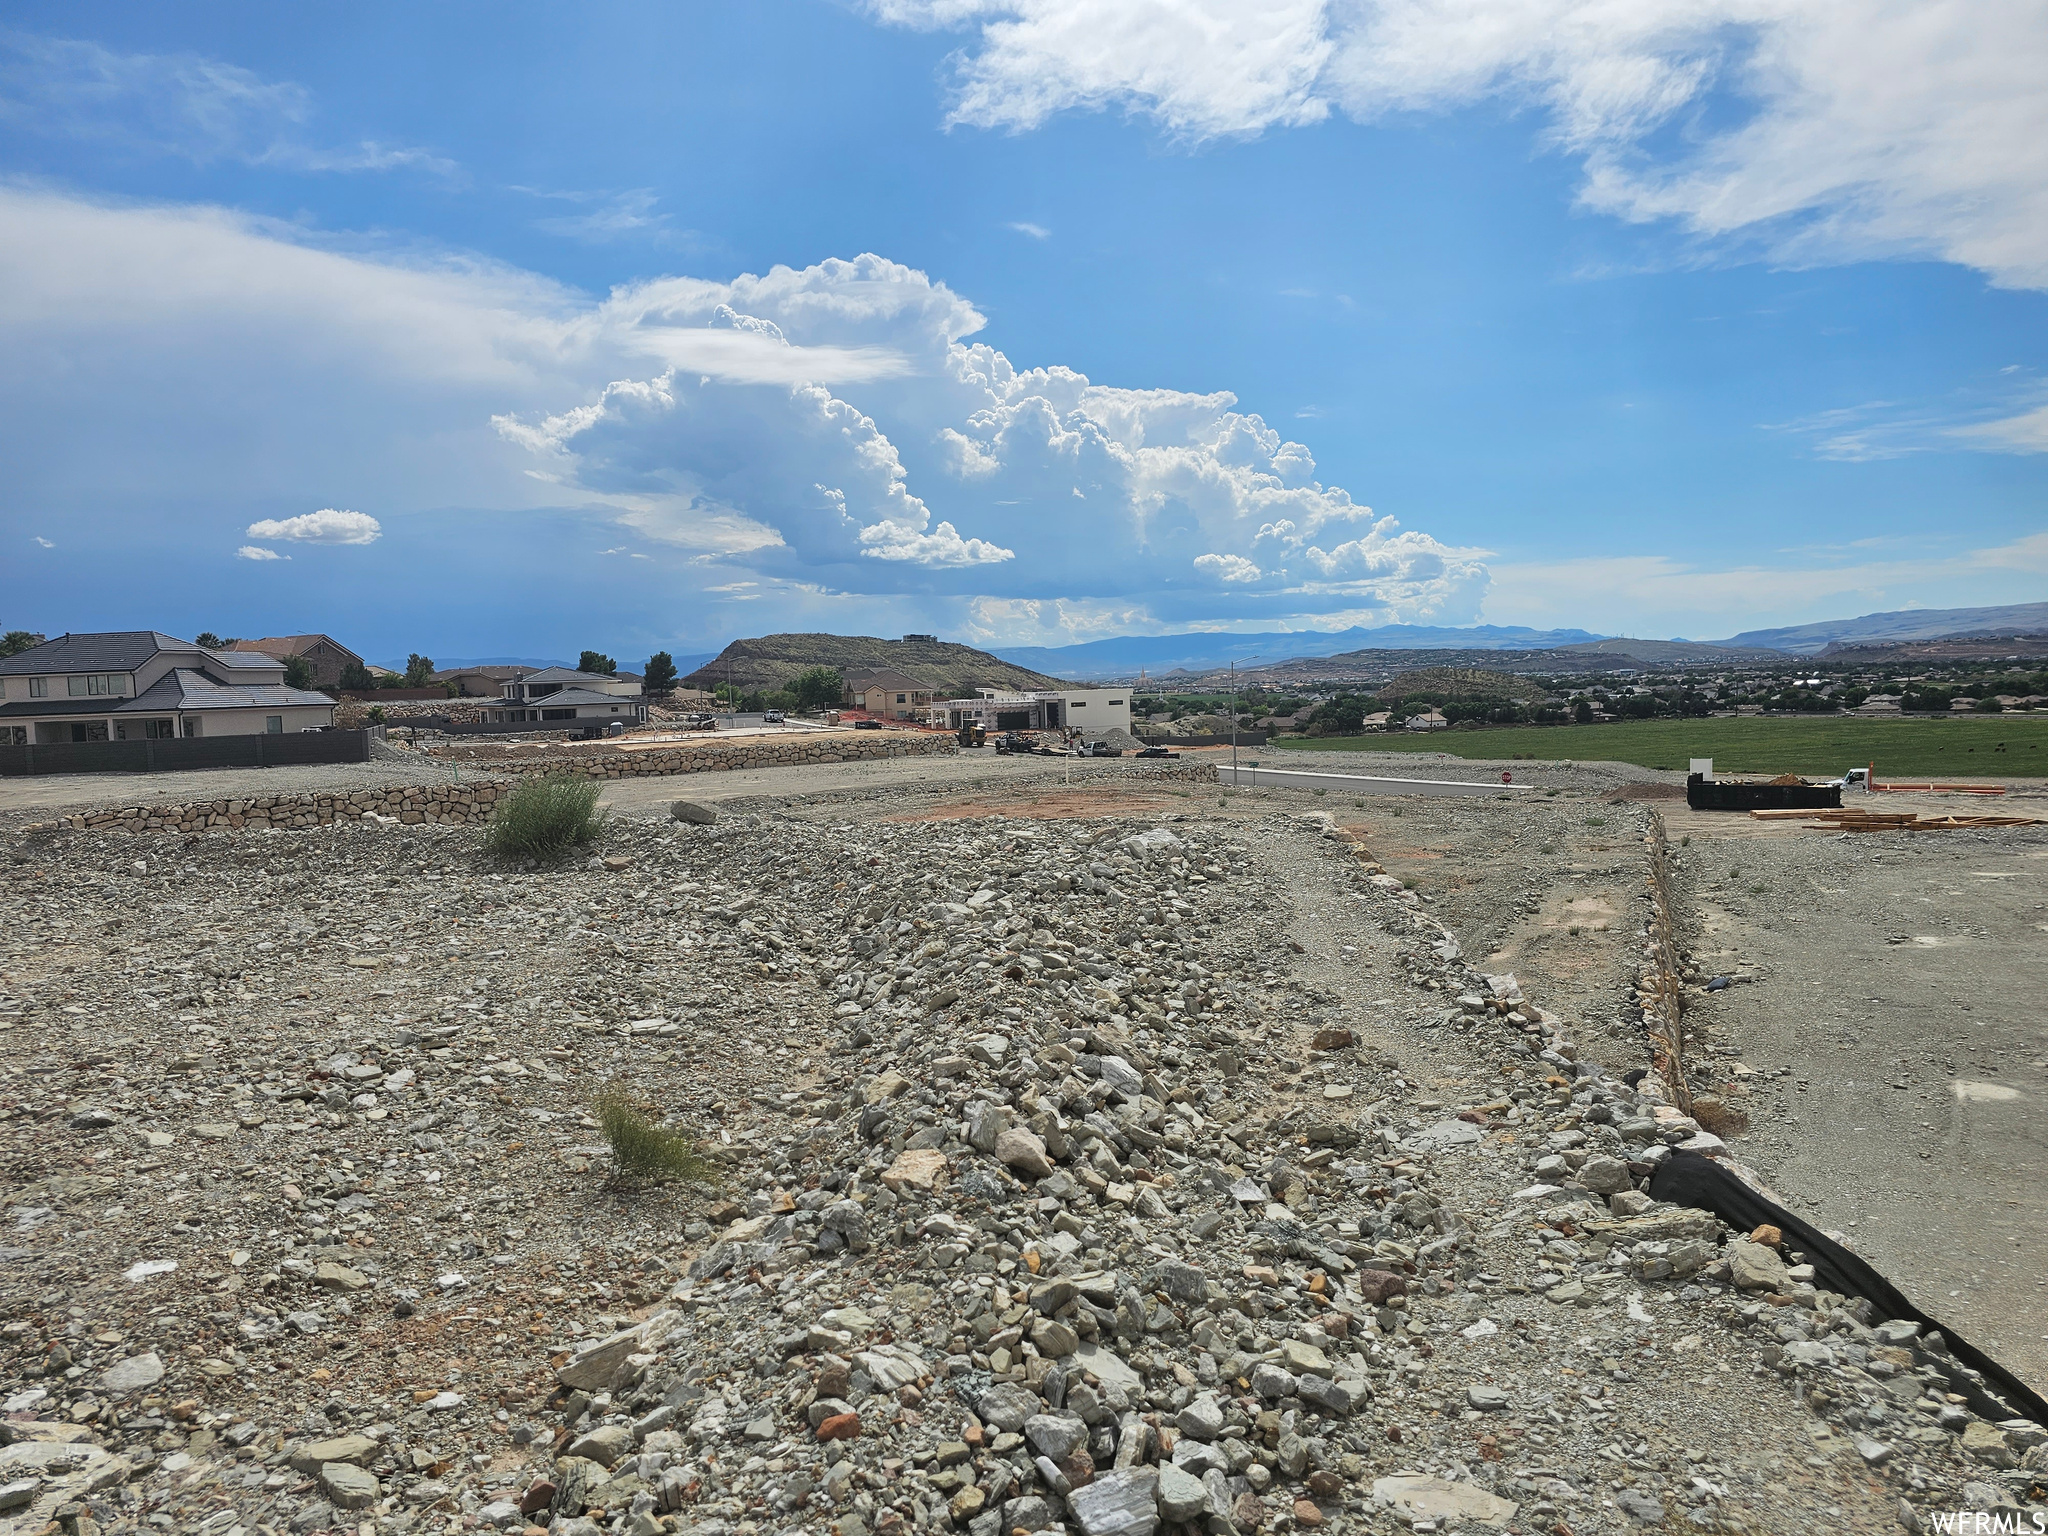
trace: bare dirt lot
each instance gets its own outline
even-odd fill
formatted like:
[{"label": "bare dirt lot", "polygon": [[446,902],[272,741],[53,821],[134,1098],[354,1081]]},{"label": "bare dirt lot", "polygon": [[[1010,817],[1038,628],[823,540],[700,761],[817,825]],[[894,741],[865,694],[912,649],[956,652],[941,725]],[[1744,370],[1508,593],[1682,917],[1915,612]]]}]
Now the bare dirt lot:
[{"label": "bare dirt lot", "polygon": [[[0,1531],[85,1530],[538,1531],[560,1536],[1161,1530],[1394,1532],[1416,1526],[1591,1533],[1891,1528],[1900,1511],[2020,1506],[2048,1471],[2048,1434],[1976,1417],[1941,1346],[1894,1335],[1704,1213],[1658,1204],[1645,1189],[1654,1159],[1698,1133],[1649,1078],[1626,990],[1639,956],[1647,801],[1610,798],[1641,771],[1517,764],[1534,797],[1454,801],[1222,790],[1186,772],[989,755],[613,782],[605,842],[552,866],[499,865],[470,828],[348,825],[300,833],[5,833],[0,909],[0,1358],[7,1425]],[[2040,1381],[2038,1333],[2043,830],[1857,837],[1673,815],[1680,893],[1694,952],[1734,984],[1693,994],[1689,1024],[1752,1123],[1732,1149],[1885,1268],[1921,1304]],[[697,1145],[709,1185],[621,1181],[596,1113],[604,1090]],[[682,797],[719,806],[714,826],[669,819]]]}]

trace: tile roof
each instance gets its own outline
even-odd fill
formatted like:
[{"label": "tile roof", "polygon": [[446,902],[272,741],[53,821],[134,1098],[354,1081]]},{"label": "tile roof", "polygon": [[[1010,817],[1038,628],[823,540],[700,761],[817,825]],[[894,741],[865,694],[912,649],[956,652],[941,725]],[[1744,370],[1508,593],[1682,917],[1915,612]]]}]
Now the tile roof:
[{"label": "tile roof", "polygon": [[195,644],[151,630],[84,634],[66,634],[0,660],[0,675],[103,671],[132,671],[163,649],[198,650]]}]

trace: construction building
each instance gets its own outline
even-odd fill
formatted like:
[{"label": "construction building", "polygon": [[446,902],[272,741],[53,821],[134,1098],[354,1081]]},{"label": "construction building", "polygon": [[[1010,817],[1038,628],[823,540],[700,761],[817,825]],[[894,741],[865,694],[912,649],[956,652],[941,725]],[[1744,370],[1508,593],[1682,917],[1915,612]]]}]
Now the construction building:
[{"label": "construction building", "polygon": [[1114,730],[1131,731],[1129,692],[1125,689],[1080,689],[1013,693],[984,688],[973,697],[932,702],[924,716],[931,724],[955,730],[975,724],[990,732],[1057,730],[1078,731],[1087,736],[1103,736]]}]

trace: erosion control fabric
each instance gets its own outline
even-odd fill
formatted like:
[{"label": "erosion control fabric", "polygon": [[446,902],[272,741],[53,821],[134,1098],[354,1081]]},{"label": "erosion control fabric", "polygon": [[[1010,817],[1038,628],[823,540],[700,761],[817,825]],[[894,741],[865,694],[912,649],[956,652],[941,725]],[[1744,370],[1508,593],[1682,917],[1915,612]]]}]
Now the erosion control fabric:
[{"label": "erosion control fabric", "polygon": [[[1924,1335],[1939,1332],[1954,1360],[1983,1377],[1984,1388],[1964,1379],[1957,1387],[1973,1399],[1972,1410],[1993,1418],[2026,1417],[2048,1428],[2048,1403],[1998,1362],[1916,1307],[1872,1265],[1789,1211],[1766,1198],[1713,1158],[1679,1151],[1663,1162],[1653,1173],[1649,1193],[1658,1200],[1710,1211],[1737,1230],[1750,1231],[1765,1224],[1779,1228],[1787,1248],[1801,1251],[1814,1270],[1816,1282],[1827,1289],[1867,1299],[1876,1314],[1875,1321],[1908,1320],[1919,1324]],[[1987,1392],[1995,1392],[2010,1408],[1980,1402]]]}]

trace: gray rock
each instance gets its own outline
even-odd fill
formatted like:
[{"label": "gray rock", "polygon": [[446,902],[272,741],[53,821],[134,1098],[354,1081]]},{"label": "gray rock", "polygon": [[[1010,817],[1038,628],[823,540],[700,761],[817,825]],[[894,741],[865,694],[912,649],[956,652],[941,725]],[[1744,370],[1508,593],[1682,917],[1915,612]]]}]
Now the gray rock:
[{"label": "gray rock", "polygon": [[1182,1434],[1200,1442],[1214,1441],[1226,1425],[1224,1412],[1214,1397],[1205,1393],[1192,1399],[1177,1415],[1176,1425]]},{"label": "gray rock", "polygon": [[304,1475],[314,1475],[323,1464],[344,1462],[360,1465],[373,1461],[382,1449],[379,1442],[366,1436],[353,1434],[311,1442],[289,1453],[289,1464]]},{"label": "gray rock", "polygon": [[603,1425],[588,1432],[571,1442],[565,1453],[569,1456],[586,1458],[608,1469],[635,1446],[635,1441],[630,1427],[622,1425]]},{"label": "gray rock", "polygon": [[1040,1319],[1032,1325],[1031,1340],[1043,1358],[1058,1360],[1073,1355],[1078,1349],[1080,1341],[1077,1332],[1067,1324],[1051,1319]]},{"label": "gray rock", "polygon": [[1013,1126],[1001,1132],[994,1142],[994,1154],[1006,1165],[1034,1179],[1048,1177],[1053,1171],[1053,1166],[1047,1154],[1045,1143],[1036,1135],[1024,1128]]},{"label": "gray rock", "polygon": [[1578,1172],[1578,1182],[1587,1189],[1602,1196],[1612,1196],[1630,1188],[1632,1183],[1626,1164],[1622,1160],[1609,1156],[1597,1155],[1587,1159]]},{"label": "gray rock", "polygon": [[96,1107],[87,1107],[76,1110],[69,1116],[68,1123],[72,1129],[90,1130],[110,1128],[117,1123],[116,1117],[108,1110]]},{"label": "gray rock", "polygon": [[1169,1463],[1158,1468],[1156,1496],[1159,1516],[1170,1521],[1188,1521],[1200,1515],[1208,1502],[1208,1492],[1202,1481]]},{"label": "gray rock", "polygon": [[102,1374],[100,1385],[109,1392],[130,1392],[153,1386],[162,1380],[165,1374],[164,1364],[155,1352],[126,1357],[117,1362]]},{"label": "gray rock", "polygon": [[978,1416],[1001,1432],[1021,1432],[1029,1418],[1040,1411],[1040,1400],[1021,1386],[1005,1382],[984,1393],[975,1408]]},{"label": "gray rock", "polygon": [[671,804],[671,815],[676,822],[693,825],[713,825],[718,819],[717,812],[710,806],[684,799],[678,799]]},{"label": "gray rock", "polygon": [[1370,1393],[1364,1382],[1355,1378],[1333,1379],[1310,1375],[1299,1378],[1297,1393],[1303,1400],[1326,1414],[1341,1417],[1354,1413]]},{"label": "gray rock", "polygon": [[1157,1470],[1149,1467],[1135,1467],[1106,1473],[1068,1496],[1068,1510],[1086,1536],[1154,1536],[1159,1523]]},{"label": "gray rock", "polygon": [[1722,1256],[1729,1263],[1732,1283],[1742,1289],[1779,1290],[1789,1283],[1786,1266],[1776,1251],[1745,1239],[1736,1239],[1726,1245]]},{"label": "gray rock", "polygon": [[575,1390],[597,1391],[608,1387],[613,1376],[629,1355],[635,1353],[646,1333],[645,1324],[623,1330],[586,1345],[570,1357],[557,1371],[558,1382]]},{"label": "gray rock", "polygon": [[1664,1504],[1658,1499],[1635,1488],[1623,1488],[1614,1494],[1614,1502],[1631,1521],[1642,1524],[1654,1524],[1663,1521],[1665,1514]]},{"label": "gray rock", "polygon": [[1063,1460],[1075,1450],[1086,1445],[1089,1438],[1088,1426],[1075,1416],[1042,1413],[1031,1416],[1025,1423],[1023,1432],[1035,1450],[1057,1462]]},{"label": "gray rock", "polygon": [[1295,1395],[1298,1385],[1297,1377],[1280,1367],[1269,1362],[1263,1362],[1254,1369],[1251,1379],[1252,1390],[1258,1395],[1265,1398],[1274,1399]]},{"label": "gray rock", "polygon": [[1510,1405],[1508,1395],[1499,1388],[1489,1385],[1475,1383],[1468,1387],[1466,1394],[1468,1405],[1475,1410],[1488,1413],[1503,1411]]},{"label": "gray rock", "polygon": [[348,1462],[325,1463],[319,1470],[318,1479],[322,1493],[335,1507],[353,1510],[367,1507],[378,1499],[381,1490],[375,1476],[363,1468]]}]

